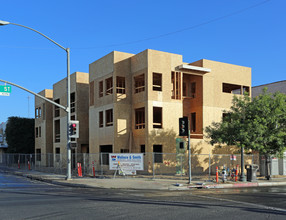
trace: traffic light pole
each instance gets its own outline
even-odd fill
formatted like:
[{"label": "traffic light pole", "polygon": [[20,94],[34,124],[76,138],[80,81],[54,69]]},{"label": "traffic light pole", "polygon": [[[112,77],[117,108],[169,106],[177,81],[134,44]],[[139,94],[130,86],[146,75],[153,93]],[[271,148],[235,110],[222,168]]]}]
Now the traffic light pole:
[{"label": "traffic light pole", "polygon": [[190,140],[190,131],[189,124],[191,123],[188,123],[188,158],[189,172],[189,180],[188,182],[190,185],[191,181],[191,155]]}]

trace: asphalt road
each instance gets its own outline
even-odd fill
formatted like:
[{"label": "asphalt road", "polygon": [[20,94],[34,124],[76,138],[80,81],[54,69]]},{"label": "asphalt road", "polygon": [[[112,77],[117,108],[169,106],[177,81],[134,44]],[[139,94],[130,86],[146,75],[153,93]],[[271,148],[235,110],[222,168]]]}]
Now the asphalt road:
[{"label": "asphalt road", "polygon": [[30,220],[43,219],[134,219],[138,220],[143,219],[286,219],[286,188],[282,187],[231,189],[209,190],[209,189],[181,191],[117,190],[115,189],[91,189],[64,187],[30,180],[26,178],[4,174],[0,174],[0,219],[30,219]]}]

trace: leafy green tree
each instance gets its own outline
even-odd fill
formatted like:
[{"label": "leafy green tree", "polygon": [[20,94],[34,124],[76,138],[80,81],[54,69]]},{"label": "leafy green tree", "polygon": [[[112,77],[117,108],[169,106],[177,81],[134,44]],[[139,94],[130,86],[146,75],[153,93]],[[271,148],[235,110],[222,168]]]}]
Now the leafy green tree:
[{"label": "leafy green tree", "polygon": [[23,118],[17,117],[9,117],[5,132],[6,132],[6,138],[8,146],[7,153],[34,153],[35,146],[34,131],[34,119]]},{"label": "leafy green tree", "polygon": [[205,129],[212,145],[217,144],[235,145],[243,150],[245,148],[257,151],[261,154],[266,156],[267,168],[267,177],[270,178],[269,165],[269,159],[271,155],[281,156],[286,149],[286,95],[278,92],[274,94],[268,93],[266,88],[264,89],[262,94],[256,97],[252,101],[247,95],[240,97],[234,95],[233,104],[230,111],[225,112],[226,116],[221,122],[215,122],[213,123]]}]

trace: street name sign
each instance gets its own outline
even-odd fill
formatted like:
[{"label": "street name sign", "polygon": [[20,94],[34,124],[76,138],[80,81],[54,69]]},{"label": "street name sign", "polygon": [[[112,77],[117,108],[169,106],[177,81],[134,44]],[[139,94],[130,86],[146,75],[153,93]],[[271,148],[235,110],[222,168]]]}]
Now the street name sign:
[{"label": "street name sign", "polygon": [[0,96],[10,96],[11,90],[11,86],[5,85],[0,85]]}]

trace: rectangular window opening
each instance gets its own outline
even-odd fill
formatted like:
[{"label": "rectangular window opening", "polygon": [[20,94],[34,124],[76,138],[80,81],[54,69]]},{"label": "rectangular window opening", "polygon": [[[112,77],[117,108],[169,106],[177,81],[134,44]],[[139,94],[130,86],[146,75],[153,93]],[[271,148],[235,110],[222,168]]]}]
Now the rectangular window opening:
[{"label": "rectangular window opening", "polygon": [[241,94],[241,85],[237,85],[233,84],[223,83],[223,92],[226,93],[237,94]]},{"label": "rectangular window opening", "polygon": [[145,145],[140,145],[140,152],[144,154],[144,156],[146,152]]},{"label": "rectangular window opening", "polygon": [[163,156],[162,145],[153,145],[154,159],[154,163],[163,163]]},{"label": "rectangular window opening", "polygon": [[73,113],[75,112],[75,92],[74,92],[70,94],[70,112]]},{"label": "rectangular window opening", "polygon": [[112,153],[112,145],[100,145],[100,151],[101,155],[100,162],[102,165],[109,165],[109,153]]},{"label": "rectangular window opening", "polygon": [[38,127],[36,127],[35,131],[35,135],[37,139],[39,135]]},{"label": "rectangular window opening", "polygon": [[100,111],[99,114],[99,127],[103,127],[104,123],[103,118],[103,111]]},{"label": "rectangular window opening", "polygon": [[56,155],[55,156],[56,158],[56,162],[60,162],[60,148],[55,148]]},{"label": "rectangular window opening", "polygon": [[135,93],[137,93],[145,91],[145,76],[146,75],[142,74],[138,76],[136,76],[134,77],[134,81]]},{"label": "rectangular window opening", "polygon": [[153,107],[153,128],[162,128],[162,107]]},{"label": "rectangular window opening", "polygon": [[99,97],[103,97],[103,81],[100,81],[99,84]]},{"label": "rectangular window opening", "polygon": [[196,132],[196,113],[194,112],[195,113],[191,113],[191,132]]},{"label": "rectangular window opening", "polygon": [[90,96],[89,99],[90,97],[89,104],[91,106],[95,105],[94,104],[94,81],[90,82],[89,88],[90,92]]},{"label": "rectangular window opening", "polygon": [[249,97],[250,93],[250,90],[248,86],[243,86],[243,92],[244,96],[246,93]]},{"label": "rectangular window opening", "polygon": [[145,127],[145,109],[144,107],[142,108],[135,109],[135,129],[144,129]]},{"label": "rectangular window opening", "polygon": [[106,110],[105,115],[106,113],[106,127],[109,126],[113,126],[113,109],[108,109],[110,110]]},{"label": "rectangular window opening", "polygon": [[41,149],[36,149],[36,161],[41,161]]},{"label": "rectangular window opening", "polygon": [[158,73],[153,73],[153,90],[156,91],[162,91],[162,74]]},{"label": "rectangular window opening", "polygon": [[[55,105],[54,107],[54,111],[55,117],[59,117],[60,115],[60,108],[59,107]],[[60,99],[55,100],[56,103],[59,104],[60,104]]]},{"label": "rectangular window opening", "polygon": [[55,128],[55,134],[54,132],[55,138],[55,142],[60,142],[60,120],[56,120],[54,121],[55,125],[54,124]]},{"label": "rectangular window opening", "polygon": [[171,76],[172,90],[172,97],[170,98],[180,100],[181,98],[181,72],[171,72]]},{"label": "rectangular window opening", "polygon": [[126,94],[125,88],[126,90],[125,83],[125,77],[123,77],[117,76],[116,79],[116,92],[119,94]]},{"label": "rectangular window opening", "polygon": [[111,77],[105,80],[106,88],[106,95],[109,95],[113,94],[113,78]]},{"label": "rectangular window opening", "polygon": [[129,153],[129,149],[122,149],[121,148],[120,153]]}]

